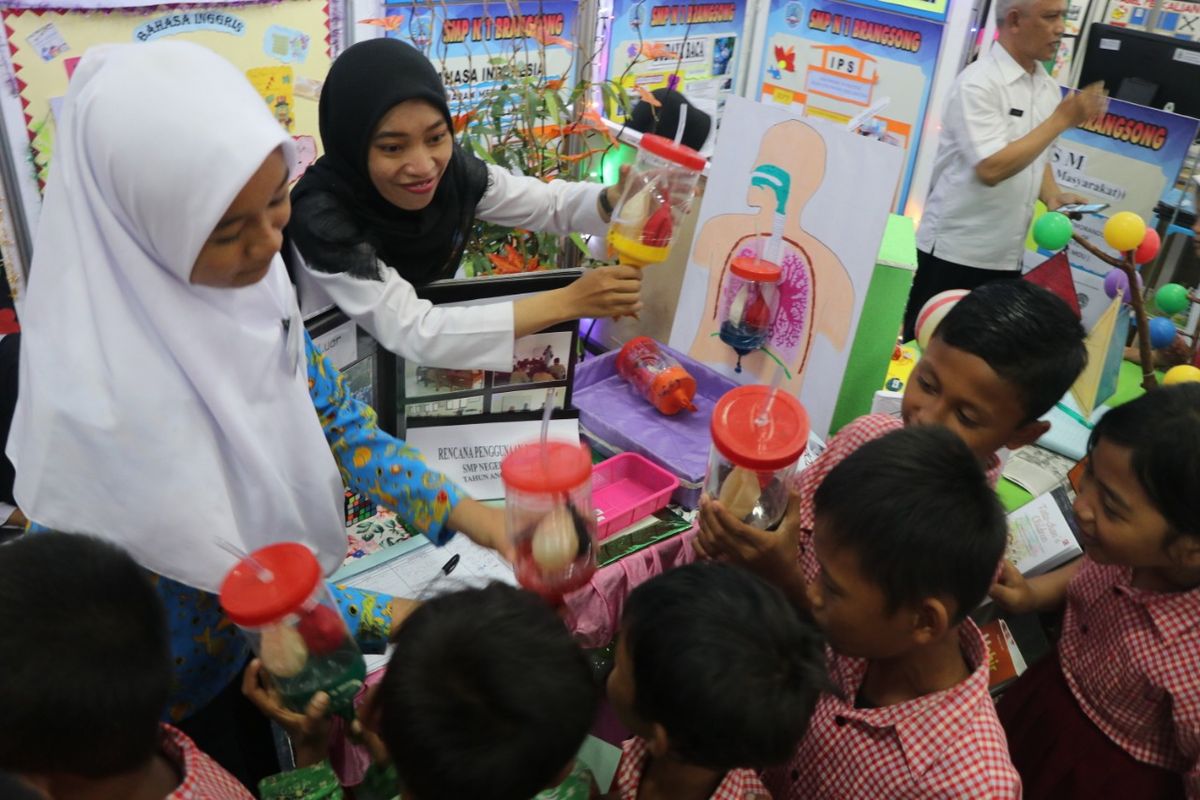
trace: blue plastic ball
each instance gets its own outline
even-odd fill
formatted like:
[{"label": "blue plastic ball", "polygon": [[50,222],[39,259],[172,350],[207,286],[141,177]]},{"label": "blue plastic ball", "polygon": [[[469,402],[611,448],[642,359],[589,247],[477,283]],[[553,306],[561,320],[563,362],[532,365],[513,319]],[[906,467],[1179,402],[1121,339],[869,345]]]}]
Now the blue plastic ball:
[{"label": "blue plastic ball", "polygon": [[1175,326],[1170,319],[1163,317],[1156,317],[1149,320],[1150,342],[1153,349],[1160,349],[1170,346],[1174,340],[1177,334]]}]

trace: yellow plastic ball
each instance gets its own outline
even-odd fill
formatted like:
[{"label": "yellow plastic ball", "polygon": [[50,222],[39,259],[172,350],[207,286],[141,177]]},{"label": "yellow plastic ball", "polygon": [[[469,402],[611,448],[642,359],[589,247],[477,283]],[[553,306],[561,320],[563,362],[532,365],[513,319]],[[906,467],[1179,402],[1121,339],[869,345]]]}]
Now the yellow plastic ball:
[{"label": "yellow plastic ball", "polygon": [[1133,212],[1123,211],[1115,214],[1108,220],[1104,227],[1104,237],[1107,243],[1115,249],[1122,252],[1133,251],[1140,245],[1146,234],[1146,226],[1144,220]]},{"label": "yellow plastic ball", "polygon": [[1163,381],[1164,385],[1172,385],[1190,382],[1200,382],[1200,368],[1190,365],[1178,365],[1168,370],[1165,374]]}]

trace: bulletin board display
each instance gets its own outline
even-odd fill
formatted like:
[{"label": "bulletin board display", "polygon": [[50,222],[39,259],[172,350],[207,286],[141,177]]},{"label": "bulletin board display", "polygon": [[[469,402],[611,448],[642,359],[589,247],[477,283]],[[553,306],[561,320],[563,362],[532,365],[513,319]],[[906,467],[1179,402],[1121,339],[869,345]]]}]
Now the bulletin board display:
[{"label": "bulletin board display", "polygon": [[761,102],[799,107],[805,115],[844,124],[886,101],[862,132],[904,150],[905,166],[894,206],[897,212],[905,207],[940,47],[942,26],[922,19],[830,0],[772,0],[766,29],[764,50],[758,74],[752,78]]},{"label": "bulletin board display", "polygon": [[575,83],[576,45],[578,17],[578,0],[493,0],[481,3],[434,2],[430,0],[400,0],[386,4],[384,19],[358,20],[385,28],[387,36],[404,40],[421,50],[439,70],[448,93],[452,116],[468,113],[515,77],[532,77],[560,83],[563,93],[569,95]]},{"label": "bulletin board display", "polygon": [[70,77],[81,56],[92,46],[113,43],[140,43],[162,40],[184,40],[208,47],[244,71],[276,118],[293,136],[297,143],[294,178],[319,156],[318,99],[321,84],[330,66],[330,18],[327,0],[282,0],[269,3],[192,6],[163,6],[118,10],[60,10],[6,9],[1,13],[29,138],[30,155],[43,189],[53,157],[56,119]]},{"label": "bulletin board display", "polygon": [[1152,27],[1150,23],[1156,0],[1109,0],[1105,17],[1099,21],[1115,26],[1145,31],[1187,40],[1200,40],[1200,4],[1187,0],[1160,0],[1159,13],[1156,25]]},{"label": "bulletin board display", "polygon": [[[744,49],[750,46],[746,29],[747,0],[733,0],[729,2],[680,2],[676,0],[614,0],[608,57],[608,77],[628,93],[630,108],[646,93],[662,88],[672,88],[684,93],[693,104],[718,118],[726,100],[737,88],[737,69]],[[621,110],[614,105],[608,109],[608,117],[623,122]]]}]

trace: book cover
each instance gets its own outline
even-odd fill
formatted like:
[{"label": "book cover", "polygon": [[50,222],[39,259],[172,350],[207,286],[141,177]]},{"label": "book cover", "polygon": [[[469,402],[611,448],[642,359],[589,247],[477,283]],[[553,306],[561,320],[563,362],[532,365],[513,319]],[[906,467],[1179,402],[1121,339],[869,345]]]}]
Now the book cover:
[{"label": "book cover", "polygon": [[1064,486],[1039,497],[1008,515],[1009,540],[1006,555],[1023,575],[1030,577],[1050,571],[1082,554],[1075,529],[1071,498]]},{"label": "book cover", "polygon": [[1026,663],[1006,622],[1002,619],[997,619],[981,627],[988,648],[989,668],[989,690],[994,692],[1001,689],[1014,680],[1026,670]]}]

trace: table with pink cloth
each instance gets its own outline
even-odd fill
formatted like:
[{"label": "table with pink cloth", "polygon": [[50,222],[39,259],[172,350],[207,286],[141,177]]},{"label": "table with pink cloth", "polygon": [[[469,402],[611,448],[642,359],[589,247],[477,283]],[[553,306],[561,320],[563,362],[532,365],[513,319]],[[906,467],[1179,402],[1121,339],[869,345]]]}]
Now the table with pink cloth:
[{"label": "table with pink cloth", "polygon": [[564,618],[579,643],[586,648],[597,648],[607,646],[615,637],[625,600],[633,589],[650,578],[672,568],[691,563],[697,558],[692,544],[698,528],[694,524],[691,529],[628,555],[598,570],[587,586],[567,596],[564,600]]},{"label": "table with pink cloth", "polygon": [[[697,558],[692,543],[698,530],[694,524],[691,529],[632,553],[596,571],[588,585],[565,598],[562,614],[570,629],[582,646],[589,648],[604,648],[615,638],[625,601],[632,590],[649,579],[669,569],[691,563]],[[335,718],[331,738],[330,761],[344,786],[355,786],[362,782],[370,762],[368,752],[345,737],[345,726],[340,718]],[[360,700],[368,688],[381,680],[384,671],[380,669],[368,675]],[[614,723],[605,719],[603,711],[599,725],[610,728]],[[613,737],[597,731],[601,738],[611,741]]]}]

